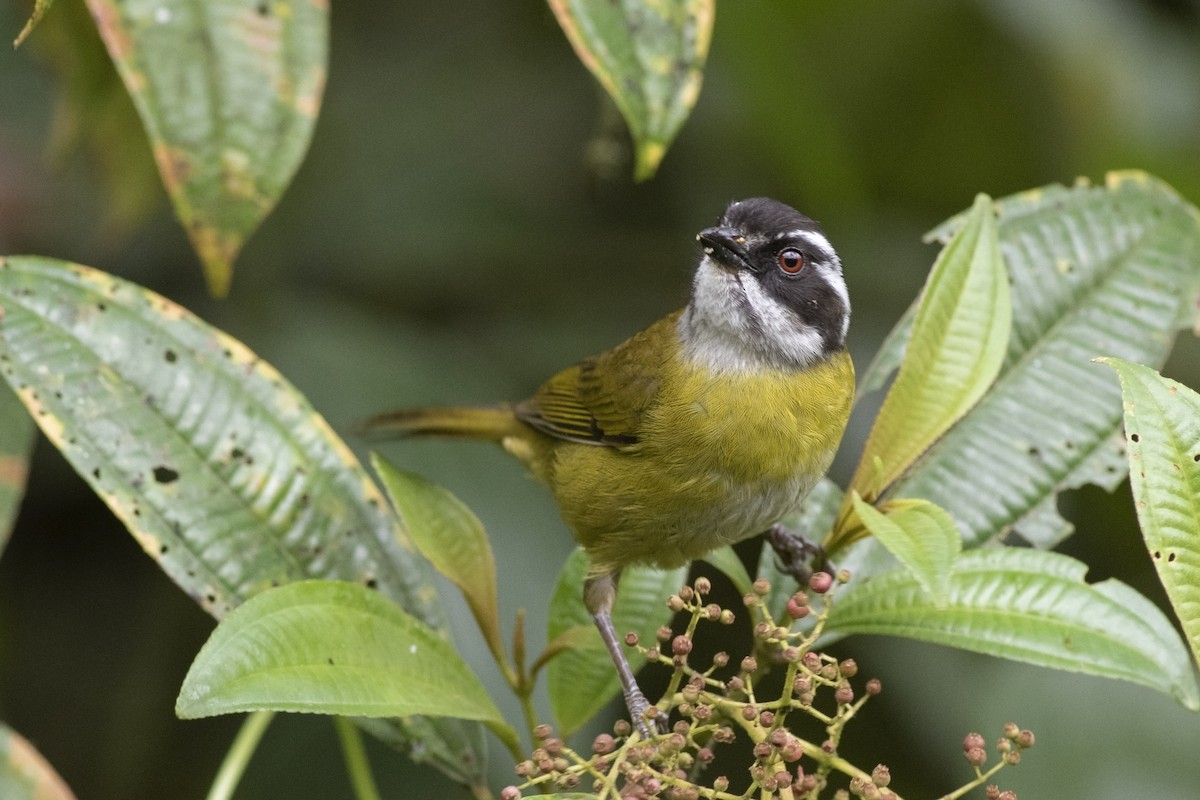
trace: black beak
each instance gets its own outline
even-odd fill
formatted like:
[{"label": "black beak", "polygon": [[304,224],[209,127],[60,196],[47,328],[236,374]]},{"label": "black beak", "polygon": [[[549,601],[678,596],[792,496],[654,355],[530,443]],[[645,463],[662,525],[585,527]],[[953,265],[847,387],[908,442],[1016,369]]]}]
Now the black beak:
[{"label": "black beak", "polygon": [[697,236],[706,254],[712,257],[716,262],[730,270],[740,270],[755,271],[749,259],[749,254],[744,237],[738,229],[730,227],[712,227],[701,231]]}]

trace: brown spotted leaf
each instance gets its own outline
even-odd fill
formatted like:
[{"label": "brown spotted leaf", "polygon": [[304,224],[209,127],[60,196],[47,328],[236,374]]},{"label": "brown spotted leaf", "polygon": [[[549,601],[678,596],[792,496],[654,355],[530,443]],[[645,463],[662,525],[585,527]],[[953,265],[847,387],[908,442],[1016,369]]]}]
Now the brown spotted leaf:
[{"label": "brown spotted leaf", "polygon": [[[166,573],[217,619],[249,597],[276,585],[313,577],[358,582],[378,589],[415,617],[444,633],[443,615],[428,568],[356,458],[303,396],[276,371],[241,344],[159,295],[86,267],[39,257],[0,258],[0,371],[45,433]],[[420,752],[463,781],[476,780],[480,765],[473,748],[482,741],[465,722],[412,717],[402,723],[410,738],[421,739]],[[372,728],[398,744],[400,737],[374,723]]]},{"label": "brown spotted leaf", "polygon": [[296,170],[308,146],[326,78],[328,7],[327,0],[156,0],[152,3],[132,0],[87,0],[99,30],[144,123],[162,179],[179,217],[203,263],[210,290],[218,297],[227,293],[232,275],[232,264],[243,243],[274,206]]},{"label": "brown spotted leaf", "polygon": [[636,154],[635,176],[639,181],[652,177],[665,153],[698,99],[715,13],[715,0],[548,0],[551,7],[578,56],[612,98],[625,119],[634,142]]}]

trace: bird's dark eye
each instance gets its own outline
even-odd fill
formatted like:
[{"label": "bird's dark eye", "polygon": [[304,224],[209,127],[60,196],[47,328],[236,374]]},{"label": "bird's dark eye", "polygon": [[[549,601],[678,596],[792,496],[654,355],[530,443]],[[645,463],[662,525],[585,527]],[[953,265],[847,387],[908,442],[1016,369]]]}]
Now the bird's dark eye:
[{"label": "bird's dark eye", "polygon": [[780,268],[785,272],[789,274],[795,274],[801,271],[804,266],[804,256],[800,251],[794,248],[788,248],[783,250],[778,254],[777,261]]}]

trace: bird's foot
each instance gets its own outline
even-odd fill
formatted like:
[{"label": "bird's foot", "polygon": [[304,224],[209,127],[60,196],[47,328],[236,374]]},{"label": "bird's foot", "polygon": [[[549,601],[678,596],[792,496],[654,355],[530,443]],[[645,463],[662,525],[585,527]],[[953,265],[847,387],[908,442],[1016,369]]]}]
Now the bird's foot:
[{"label": "bird's foot", "polygon": [[[648,740],[659,734],[664,734],[668,732],[668,718],[656,707],[652,706],[635,684],[633,689],[626,694],[626,703],[633,723],[641,734],[643,739]],[[647,712],[652,708],[656,709],[653,717],[648,717]]]},{"label": "bird's foot", "polygon": [[792,576],[801,584],[806,584],[814,571],[832,569],[824,551],[820,545],[810,541],[801,534],[780,524],[774,524],[767,532],[767,540],[777,556],[777,567],[783,572]]}]

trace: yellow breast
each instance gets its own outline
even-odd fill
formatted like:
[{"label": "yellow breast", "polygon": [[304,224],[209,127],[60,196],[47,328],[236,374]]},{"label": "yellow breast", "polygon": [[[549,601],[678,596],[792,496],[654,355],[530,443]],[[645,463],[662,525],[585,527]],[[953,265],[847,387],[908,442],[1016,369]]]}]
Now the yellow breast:
[{"label": "yellow breast", "polygon": [[847,354],[842,353],[803,372],[780,371],[717,375],[674,359],[652,407],[645,414],[636,447],[621,450],[566,443],[557,449],[552,485],[565,518],[589,552],[597,572],[644,561],[671,567],[700,556],[714,548],[759,533],[795,509],[830,464],[842,435],[852,403],[854,384],[853,364]]}]

